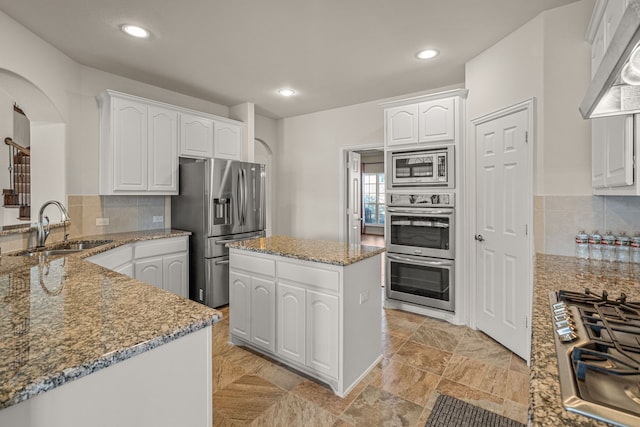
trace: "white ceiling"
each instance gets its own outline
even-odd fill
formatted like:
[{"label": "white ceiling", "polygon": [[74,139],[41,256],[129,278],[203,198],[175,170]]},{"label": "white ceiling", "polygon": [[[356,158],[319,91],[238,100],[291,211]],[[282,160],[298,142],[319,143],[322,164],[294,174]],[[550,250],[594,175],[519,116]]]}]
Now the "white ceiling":
[{"label": "white ceiling", "polygon": [[[570,3],[574,0],[181,0],[0,0],[1,10],[81,64],[228,106],[249,102],[255,103],[257,113],[276,118],[287,117],[456,84],[464,82],[464,63],[545,10]],[[140,24],[152,32],[149,40],[131,39],[119,31],[122,23]],[[432,61],[417,61],[413,54],[425,47],[436,47],[442,54]],[[295,88],[298,94],[291,98],[278,97],[275,90],[285,86]]]}]

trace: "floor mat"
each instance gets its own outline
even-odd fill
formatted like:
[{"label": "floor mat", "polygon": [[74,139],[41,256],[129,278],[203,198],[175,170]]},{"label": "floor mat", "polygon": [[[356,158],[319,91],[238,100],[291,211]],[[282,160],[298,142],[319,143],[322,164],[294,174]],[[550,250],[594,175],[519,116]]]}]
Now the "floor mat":
[{"label": "floor mat", "polygon": [[453,397],[446,395],[439,395],[433,409],[426,423],[425,427],[473,427],[481,426],[502,427],[526,427],[518,422],[468,403]]}]

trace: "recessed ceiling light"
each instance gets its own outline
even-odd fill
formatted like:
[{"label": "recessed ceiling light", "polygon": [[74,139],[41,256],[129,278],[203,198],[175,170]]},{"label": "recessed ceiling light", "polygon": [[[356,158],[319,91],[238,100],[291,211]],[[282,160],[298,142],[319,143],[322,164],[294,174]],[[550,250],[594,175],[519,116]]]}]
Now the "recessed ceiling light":
[{"label": "recessed ceiling light", "polygon": [[139,38],[148,38],[150,35],[149,31],[141,27],[134,25],[126,24],[121,26],[122,31],[131,36]]},{"label": "recessed ceiling light", "polygon": [[277,91],[281,96],[288,97],[295,95],[296,91],[290,88],[282,88]]},{"label": "recessed ceiling light", "polygon": [[439,54],[439,51],[435,49],[424,49],[415,54],[418,59],[429,59],[433,58]]}]

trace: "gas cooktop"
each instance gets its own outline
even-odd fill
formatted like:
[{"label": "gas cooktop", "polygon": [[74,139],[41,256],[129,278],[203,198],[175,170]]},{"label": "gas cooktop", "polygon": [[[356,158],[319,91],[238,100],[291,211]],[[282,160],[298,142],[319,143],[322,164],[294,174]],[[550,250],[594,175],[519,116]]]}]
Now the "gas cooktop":
[{"label": "gas cooktop", "polygon": [[556,331],[555,340],[563,405],[567,410],[620,426],[640,425],[640,302],[628,302],[625,293],[611,299],[606,291],[596,294],[586,288],[584,293],[560,290],[549,294],[552,318]]}]

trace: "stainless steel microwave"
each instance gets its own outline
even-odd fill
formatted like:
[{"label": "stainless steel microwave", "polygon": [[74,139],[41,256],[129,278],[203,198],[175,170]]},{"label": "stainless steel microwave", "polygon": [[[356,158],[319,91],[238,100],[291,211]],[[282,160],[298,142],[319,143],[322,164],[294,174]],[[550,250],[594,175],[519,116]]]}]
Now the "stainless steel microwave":
[{"label": "stainless steel microwave", "polygon": [[388,151],[387,154],[388,175],[387,179],[389,188],[418,187],[431,187],[454,188],[454,146],[446,146],[437,148],[406,151]]}]

